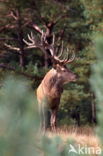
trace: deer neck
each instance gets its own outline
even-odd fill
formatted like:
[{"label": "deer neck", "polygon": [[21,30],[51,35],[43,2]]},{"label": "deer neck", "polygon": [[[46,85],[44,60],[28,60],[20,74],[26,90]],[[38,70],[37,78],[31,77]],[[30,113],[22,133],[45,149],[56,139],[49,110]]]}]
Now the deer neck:
[{"label": "deer neck", "polygon": [[63,91],[63,83],[61,78],[59,77],[58,76],[57,71],[56,70],[52,68],[46,75],[43,80],[43,81],[45,87],[48,91],[53,90],[51,89],[57,90],[61,92]]}]

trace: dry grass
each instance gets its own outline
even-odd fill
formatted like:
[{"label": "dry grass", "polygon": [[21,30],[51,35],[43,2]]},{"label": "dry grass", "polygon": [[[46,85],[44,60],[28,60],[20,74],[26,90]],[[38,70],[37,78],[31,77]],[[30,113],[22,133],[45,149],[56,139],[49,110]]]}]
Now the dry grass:
[{"label": "dry grass", "polygon": [[75,127],[66,127],[58,128],[56,132],[52,132],[48,131],[47,134],[48,137],[51,138],[55,137],[56,136],[60,136],[64,142],[65,142],[70,139],[70,140],[74,140],[77,144],[79,144],[83,146],[85,146],[85,145],[89,147],[93,147],[96,148],[101,146],[100,143],[99,139],[95,133],[95,132],[94,128],[88,127],[78,127],[80,128],[73,126]]}]

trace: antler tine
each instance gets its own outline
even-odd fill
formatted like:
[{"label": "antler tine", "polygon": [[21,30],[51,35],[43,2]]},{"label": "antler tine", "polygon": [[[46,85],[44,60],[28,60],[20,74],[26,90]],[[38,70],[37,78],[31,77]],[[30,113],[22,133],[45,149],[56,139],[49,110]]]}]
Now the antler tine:
[{"label": "antler tine", "polygon": [[60,54],[57,56],[60,58],[62,56],[64,47],[63,42],[62,40],[62,44]]},{"label": "antler tine", "polygon": [[41,35],[41,40],[40,38],[41,41],[42,46],[46,41],[46,36],[43,30],[42,30]]},{"label": "antler tine", "polygon": [[55,52],[57,55],[58,51],[58,47],[55,48]]},{"label": "antler tine", "polygon": [[29,40],[33,43],[30,44],[34,44],[35,43],[34,38],[32,32],[31,33],[31,37],[29,34],[27,35]]},{"label": "antler tine", "polygon": [[49,48],[51,55],[53,58],[54,59],[56,60],[57,58],[57,56],[55,56],[56,50],[54,47],[55,40],[55,36],[53,32],[53,38],[52,43],[49,47]]},{"label": "antler tine", "polygon": [[[75,59],[75,53],[73,49],[73,53],[71,58],[69,59],[67,58],[64,62],[65,64],[70,63]],[[69,58],[69,53],[68,56]],[[68,48],[67,47],[67,49],[68,49]]]},{"label": "antler tine", "polygon": [[68,60],[69,54],[70,53],[67,53],[68,52],[68,48],[67,47],[65,58],[64,59],[64,63]]},{"label": "antler tine", "polygon": [[27,34],[28,38],[31,42],[29,42],[24,39],[23,40],[28,46],[32,46],[36,44],[35,43],[34,37],[32,32],[31,31],[31,35]]},{"label": "antler tine", "polygon": [[[62,43],[60,53],[57,57],[55,54],[55,49],[53,49],[53,46],[50,50],[51,56],[52,56],[54,60],[61,64],[64,64],[69,63],[73,61],[75,57],[73,54],[72,59],[67,58],[69,57],[69,53],[66,55],[65,56],[63,59],[60,59],[61,55],[62,56],[64,49],[63,41]],[[67,48],[66,52],[69,51],[71,50],[68,48]]]},{"label": "antler tine", "polygon": [[23,40],[25,44],[26,42],[26,45],[31,46],[33,44],[29,42],[24,39]]},{"label": "antler tine", "polygon": [[43,41],[44,33],[42,29],[41,36],[41,43]]},{"label": "antler tine", "polygon": [[52,45],[54,48],[55,40],[55,34],[53,32],[53,40]]},{"label": "antler tine", "polygon": [[31,38],[34,39],[34,36],[32,30],[31,33]]}]

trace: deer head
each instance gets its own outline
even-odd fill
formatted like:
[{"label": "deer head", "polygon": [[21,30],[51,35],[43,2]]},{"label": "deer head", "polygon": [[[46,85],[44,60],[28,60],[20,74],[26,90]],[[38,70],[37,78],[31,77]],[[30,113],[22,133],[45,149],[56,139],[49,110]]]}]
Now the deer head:
[{"label": "deer head", "polygon": [[[62,46],[56,47],[55,46],[55,36],[53,33],[52,39],[52,43],[50,44],[48,43],[46,33],[45,34],[42,30],[41,32],[41,37],[39,41],[37,40],[36,39],[32,32],[31,31],[31,35],[28,35],[29,42],[25,40],[23,41],[29,46],[26,48],[39,48],[44,54],[47,53],[48,55],[48,57],[50,57],[53,63],[53,70],[56,72],[53,72],[57,75],[59,82],[60,80],[63,84],[66,83],[67,83],[71,81],[75,81],[76,79],[76,75],[66,67],[66,64],[69,64],[73,62],[75,58],[75,54],[73,49],[71,50],[68,48],[66,48],[65,52],[67,55],[65,59],[60,59],[64,51],[63,41],[61,45]],[[69,59],[69,54],[72,53],[72,57],[70,58]],[[59,55],[56,54],[60,53],[59,54]]]}]

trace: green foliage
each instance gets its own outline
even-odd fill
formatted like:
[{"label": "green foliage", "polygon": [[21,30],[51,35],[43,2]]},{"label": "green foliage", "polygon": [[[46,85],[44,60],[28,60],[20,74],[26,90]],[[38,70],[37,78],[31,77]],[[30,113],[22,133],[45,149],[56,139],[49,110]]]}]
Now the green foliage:
[{"label": "green foliage", "polygon": [[98,118],[98,125],[99,123],[98,129],[98,133],[101,139],[102,144],[103,142],[103,132],[102,134],[103,130],[103,36],[101,35],[97,35],[99,36],[96,36],[95,40],[94,44],[95,42],[95,51],[97,59],[96,65],[95,63],[92,67],[93,73],[91,77],[91,81],[92,87],[95,92],[97,105],[98,114],[97,112]]},{"label": "green foliage", "polygon": [[43,136],[41,131],[39,127],[39,120],[37,103],[32,91],[29,86],[30,86],[29,82],[27,80],[23,79],[21,80],[10,76],[3,82],[3,86],[0,90],[0,142],[0,155],[3,156],[29,156],[38,156],[42,155],[49,156],[61,156],[63,155],[68,156],[68,153],[70,141],[68,141],[66,145],[63,142],[59,137],[55,137],[51,139],[45,136]]},{"label": "green foliage", "polygon": [[[20,80],[16,78],[10,77],[3,82],[3,86],[0,91],[0,125],[2,125],[0,129],[1,129],[0,134],[0,155],[4,156],[13,155],[17,155],[15,156],[22,155],[29,155],[29,151],[31,151],[31,154],[32,156],[35,151],[36,153],[35,148],[34,144],[35,144],[34,134],[36,133],[39,126],[39,120],[37,111],[36,106],[37,108],[36,100],[30,89],[29,84],[26,80]],[[33,145],[34,147],[34,148],[32,147]]]}]

